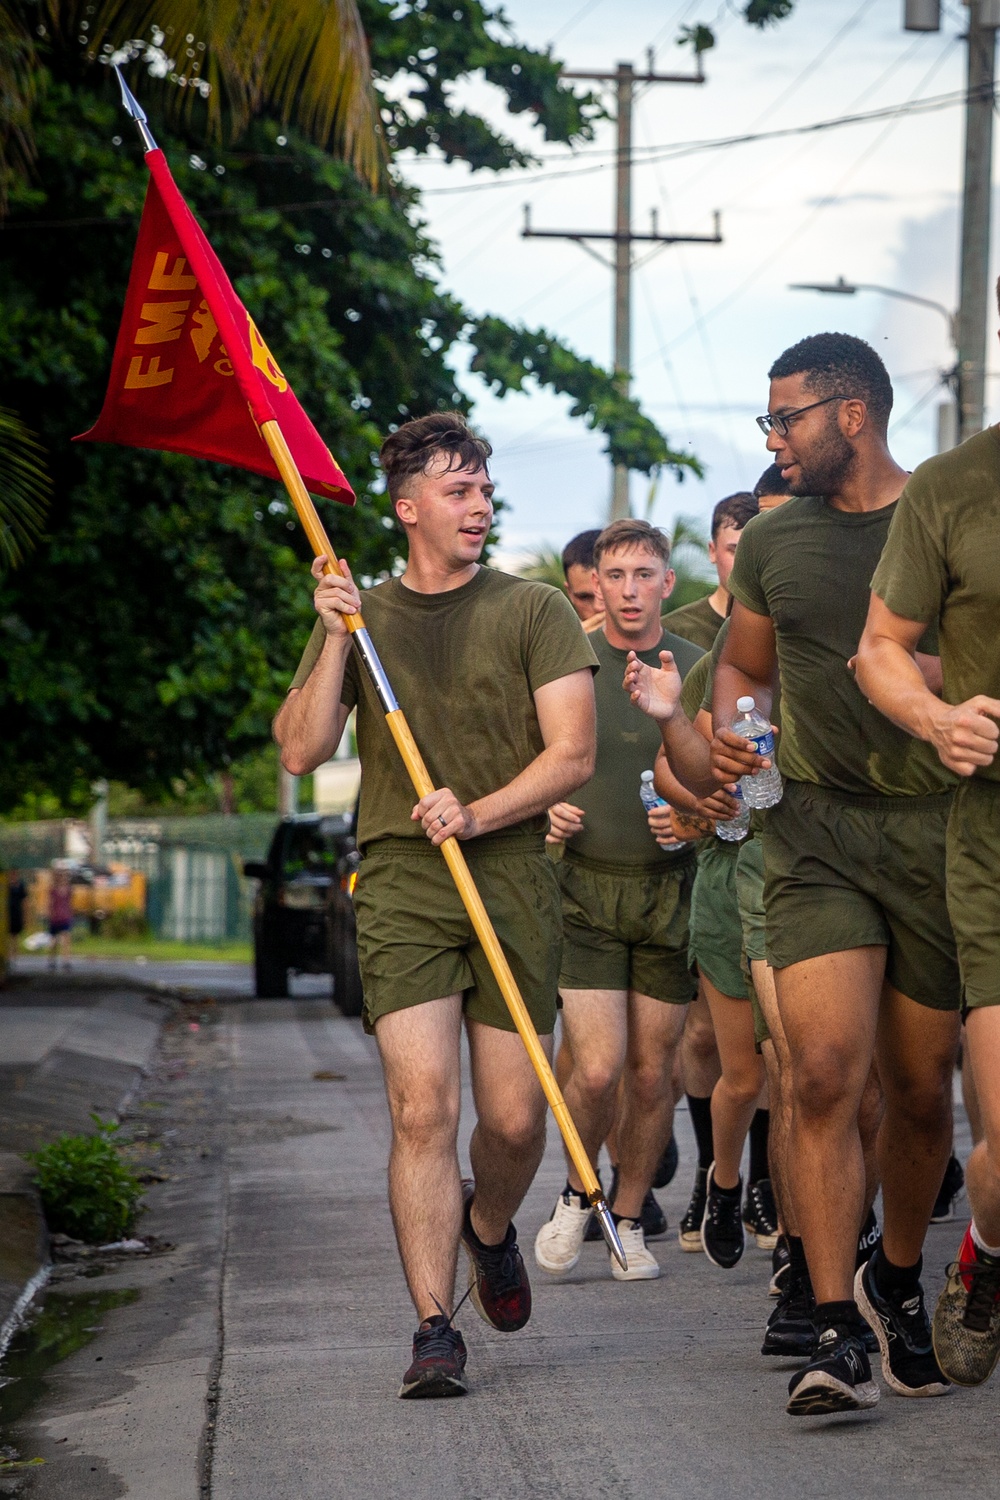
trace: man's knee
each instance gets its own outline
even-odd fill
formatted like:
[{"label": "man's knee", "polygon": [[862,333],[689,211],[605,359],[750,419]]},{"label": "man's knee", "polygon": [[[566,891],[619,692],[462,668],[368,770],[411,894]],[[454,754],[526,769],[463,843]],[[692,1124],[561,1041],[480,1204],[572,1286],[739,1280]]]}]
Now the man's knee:
[{"label": "man's knee", "polygon": [[589,1055],[574,1061],[572,1078],[574,1087],[589,1105],[597,1106],[613,1097],[621,1076],[619,1060]]},{"label": "man's knee", "polygon": [[414,1147],[427,1146],[452,1141],[456,1138],[459,1118],[459,1100],[446,1085],[435,1087],[430,1085],[422,1089],[405,1088],[389,1101],[394,1139]]},{"label": "man's knee", "polygon": [[857,1113],[861,1092],[856,1079],[856,1061],[845,1049],[830,1046],[804,1049],[793,1058],[791,1073],[791,1093],[794,1111],[798,1118],[806,1121],[826,1118],[839,1113]]},{"label": "man's knee", "polygon": [[497,1116],[480,1116],[479,1127],[509,1154],[520,1156],[529,1156],[544,1149],[546,1122],[545,1104],[543,1099],[540,1104],[533,1101],[509,1107]]},{"label": "man's knee", "polygon": [[672,1068],[672,1053],[667,1059],[642,1057],[629,1062],[625,1074],[625,1088],[633,1103],[641,1108],[655,1108],[668,1096],[672,1097],[670,1084]]}]

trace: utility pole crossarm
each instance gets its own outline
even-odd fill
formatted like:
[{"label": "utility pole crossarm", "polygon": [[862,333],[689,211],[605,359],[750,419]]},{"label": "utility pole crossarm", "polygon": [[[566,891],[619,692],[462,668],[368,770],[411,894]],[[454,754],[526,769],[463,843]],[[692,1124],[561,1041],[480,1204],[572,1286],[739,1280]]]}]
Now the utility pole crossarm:
[{"label": "utility pole crossarm", "polygon": [[[702,71],[692,74],[659,74],[650,70],[644,74],[636,73],[629,68],[632,84],[645,83],[666,83],[699,84],[706,82],[706,75]],[[560,71],[560,78],[600,82],[617,82],[620,71],[589,72],[585,71],[564,69]]]}]

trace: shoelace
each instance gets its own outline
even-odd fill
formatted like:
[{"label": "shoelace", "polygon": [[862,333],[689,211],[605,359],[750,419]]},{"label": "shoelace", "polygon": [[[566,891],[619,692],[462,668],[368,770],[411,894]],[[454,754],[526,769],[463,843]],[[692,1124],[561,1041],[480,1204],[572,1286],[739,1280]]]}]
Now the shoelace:
[{"label": "shoelace", "polygon": [[740,1222],[741,1207],[739,1197],[725,1198],[714,1192],[708,1199],[708,1217],[716,1228],[728,1229],[735,1232]]},{"label": "shoelace", "polygon": [[759,1185],[755,1183],[749,1188],[749,1196],[753,1210],[760,1226],[771,1233],[776,1232],[777,1226],[773,1221],[770,1211],[764,1201]]},{"label": "shoelace", "polygon": [[956,1262],[949,1269],[949,1274],[959,1273],[963,1278],[971,1278],[972,1284],[969,1288],[965,1311],[962,1320],[965,1327],[977,1332],[988,1332],[995,1305],[1000,1292],[1000,1262],[983,1262],[978,1260],[970,1262]]},{"label": "shoelace", "polygon": [[476,1260],[488,1270],[492,1290],[499,1295],[520,1286],[520,1277],[518,1265],[519,1248],[515,1239],[505,1240],[500,1246],[477,1249]]},{"label": "shoelace", "polygon": [[414,1344],[418,1344],[421,1357],[443,1357],[454,1353],[454,1338],[461,1338],[460,1331],[453,1327],[453,1321],[470,1294],[471,1288],[465,1293],[450,1315],[446,1314],[437,1297],[432,1294],[432,1299],[439,1310],[440,1315],[446,1320],[444,1324],[418,1329]]}]

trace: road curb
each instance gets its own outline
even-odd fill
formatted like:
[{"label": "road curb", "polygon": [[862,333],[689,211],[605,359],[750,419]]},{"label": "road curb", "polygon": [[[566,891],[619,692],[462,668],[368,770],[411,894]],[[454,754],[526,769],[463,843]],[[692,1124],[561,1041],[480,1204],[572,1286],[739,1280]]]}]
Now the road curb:
[{"label": "road curb", "polygon": [[0,1359],[4,1355],[33,1298],[47,1280],[50,1268],[49,1239],[40,1197],[32,1181],[31,1169],[25,1161],[13,1152],[0,1151]]}]

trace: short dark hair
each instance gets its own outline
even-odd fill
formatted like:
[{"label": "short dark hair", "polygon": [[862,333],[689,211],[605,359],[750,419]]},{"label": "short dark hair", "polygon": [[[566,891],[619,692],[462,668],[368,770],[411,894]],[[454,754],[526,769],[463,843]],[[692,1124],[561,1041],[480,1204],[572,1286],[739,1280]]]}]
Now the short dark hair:
[{"label": "short dark hair", "polygon": [[766,496],[791,496],[790,482],[783,475],[780,466],[776,464],[772,464],[767,467],[758,480],[754,488],[753,494],[759,500]]},{"label": "short dark hair", "polygon": [[434,456],[439,453],[449,456],[447,470],[482,468],[488,472],[488,462],[493,450],[489,442],[473,433],[461,415],[453,412],[440,412],[409,420],[388,436],[382,444],[379,456],[391,499],[395,502],[404,492],[405,483],[414,476],[426,473]]},{"label": "short dark hair", "polygon": [[564,576],[568,577],[568,571],[571,566],[577,565],[590,569],[594,564],[594,545],[600,535],[600,529],[596,528],[584,531],[571,538],[562,551],[561,559]]},{"label": "short dark hair", "polygon": [[741,530],[752,517],[757,514],[759,508],[755,496],[748,492],[736,492],[718,502],[713,511],[711,529],[712,540],[716,540],[719,530],[724,526],[728,526]]},{"label": "short dark hair", "polygon": [[629,546],[642,546],[669,565],[671,550],[670,538],[660,529],[641,519],[623,518],[613,522],[598,535],[593,547],[593,558],[595,569],[605,554]]},{"label": "short dark hair", "polygon": [[768,372],[769,380],[804,374],[806,388],[820,398],[838,394],[863,399],[875,424],[884,434],[893,403],[893,390],[885,365],[874,349],[861,338],[842,333],[822,333],[805,338],[782,353]]}]

